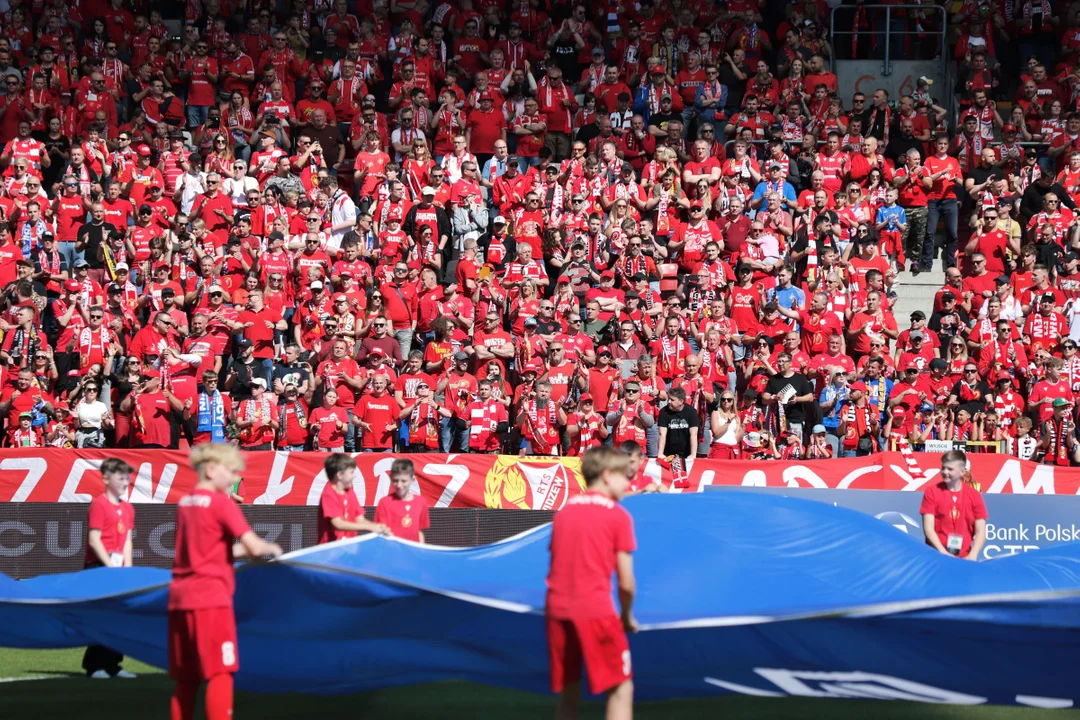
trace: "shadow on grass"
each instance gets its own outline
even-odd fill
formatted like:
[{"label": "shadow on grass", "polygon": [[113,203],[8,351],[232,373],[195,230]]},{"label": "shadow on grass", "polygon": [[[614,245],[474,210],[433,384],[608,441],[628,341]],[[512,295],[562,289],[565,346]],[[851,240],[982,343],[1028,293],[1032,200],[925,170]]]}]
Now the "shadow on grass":
[{"label": "shadow on grass", "polygon": [[[482,718],[525,720],[551,720],[555,698],[461,682],[447,682],[342,696],[266,695],[238,692],[235,699],[236,715],[243,718],[288,719],[347,715],[371,720],[450,720]],[[634,716],[640,720],[704,720],[723,717],[744,720],[804,720],[823,717],[832,720],[1037,720],[1077,720],[1080,712],[996,707],[967,707],[902,703],[792,698],[770,699],[727,696],[707,699],[638,703]],[[151,675],[132,680],[92,681],[78,676],[7,684],[0,689],[0,716],[92,720],[149,720],[166,717],[172,683],[165,675]],[[586,703],[581,717],[590,720],[604,717],[600,703]],[[203,718],[201,697],[196,717]]]}]

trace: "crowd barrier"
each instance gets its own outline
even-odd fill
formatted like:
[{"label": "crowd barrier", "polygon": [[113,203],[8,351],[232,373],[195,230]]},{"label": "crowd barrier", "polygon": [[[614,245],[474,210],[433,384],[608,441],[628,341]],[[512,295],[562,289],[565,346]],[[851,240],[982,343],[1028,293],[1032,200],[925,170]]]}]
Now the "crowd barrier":
[{"label": "crowd barrier", "polygon": [[[356,454],[358,470],[354,486],[361,505],[373,506],[390,491],[389,472],[395,457],[409,457],[416,465],[418,491],[432,508],[480,508],[554,511],[560,509],[568,498],[583,491],[578,459],[477,454],[421,454],[400,456],[384,453]],[[0,452],[0,502],[87,503],[103,489],[96,469],[106,457],[120,457],[137,469],[128,497],[135,504],[171,504],[188,493],[196,481],[183,452],[175,451],[26,449]],[[711,485],[920,491],[939,473],[940,453],[913,453],[921,473],[911,471],[904,456],[891,451],[858,458],[796,461],[698,460],[688,463],[688,486],[674,492],[698,492]],[[326,482],[322,453],[268,451],[247,453],[243,492],[245,505],[316,505]],[[969,453],[972,474],[985,493],[1056,494],[1080,495],[1080,468],[1039,465],[998,453]],[[645,474],[670,486],[671,470],[665,461],[650,460]]]}]

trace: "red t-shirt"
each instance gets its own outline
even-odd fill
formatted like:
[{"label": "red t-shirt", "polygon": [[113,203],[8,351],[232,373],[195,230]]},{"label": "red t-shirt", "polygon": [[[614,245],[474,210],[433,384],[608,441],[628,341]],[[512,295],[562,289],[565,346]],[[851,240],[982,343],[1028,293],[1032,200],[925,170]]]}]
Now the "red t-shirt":
[{"label": "red t-shirt", "polygon": [[339,493],[329,481],[324,488],[320,498],[318,525],[318,543],[321,544],[337,540],[356,537],[358,533],[354,530],[336,530],[330,521],[335,518],[341,518],[349,522],[354,522],[363,515],[363,510],[352,486],[343,493]]},{"label": "red t-shirt", "polygon": [[340,447],[344,447],[345,430],[337,428],[338,421],[348,424],[349,420],[346,409],[340,405],[332,408],[319,407],[312,411],[309,420],[309,426],[316,428],[320,450],[326,450]]},{"label": "red t-shirt", "polygon": [[[130,503],[120,500],[116,505],[110,501],[108,494],[103,492],[92,501],[89,508],[88,529],[101,531],[101,541],[107,553],[122,553],[134,523],[134,508]],[[98,562],[98,558],[87,544],[86,563],[88,565]]]},{"label": "red t-shirt", "polygon": [[636,548],[632,517],[616,502],[598,493],[590,492],[569,499],[563,509],[555,516],[550,543],[551,561],[547,583],[546,616],[558,619],[590,618],[616,615],[612,595],[612,579],[619,552],[633,552]]},{"label": "red t-shirt", "polygon": [[162,447],[168,447],[171,442],[171,432],[169,419],[172,409],[168,400],[162,392],[157,392],[140,394],[137,399],[138,408],[143,418],[143,425],[141,429],[137,426],[135,430],[135,437],[138,445],[158,445]]},{"label": "red t-shirt", "polygon": [[238,314],[237,321],[241,323],[254,323],[251,327],[245,328],[244,337],[253,343],[253,356],[260,359],[273,358],[274,354],[274,329],[266,326],[266,322],[277,323],[282,319],[280,313],[270,308],[265,307],[257,313],[249,310],[244,310]]},{"label": "red t-shirt", "polygon": [[375,522],[384,524],[388,527],[395,537],[420,542],[420,533],[430,527],[429,515],[427,503],[421,496],[411,495],[409,499],[400,499],[393,495],[388,495],[378,503],[375,514]]},{"label": "red t-shirt", "polygon": [[371,395],[364,395],[356,404],[354,411],[355,416],[370,426],[372,430],[363,429],[361,448],[366,449],[390,449],[393,445],[393,440],[396,430],[392,428],[388,429],[391,424],[396,423],[399,407],[393,396],[385,393],[380,397],[375,397]]},{"label": "red t-shirt", "polygon": [[168,610],[190,610],[221,607],[231,608],[235,585],[232,548],[235,540],[251,529],[236,503],[227,494],[197,487],[192,493],[181,499],[177,507],[175,553],[168,603]]},{"label": "red t-shirt", "polygon": [[942,545],[948,548],[948,538],[949,534],[962,536],[962,543],[959,555],[964,558],[970,551],[975,529],[975,521],[979,519],[988,520],[988,514],[981,494],[969,485],[964,484],[958,492],[949,491],[943,480],[927,489],[920,507],[920,514],[930,514],[934,516],[936,533]]}]

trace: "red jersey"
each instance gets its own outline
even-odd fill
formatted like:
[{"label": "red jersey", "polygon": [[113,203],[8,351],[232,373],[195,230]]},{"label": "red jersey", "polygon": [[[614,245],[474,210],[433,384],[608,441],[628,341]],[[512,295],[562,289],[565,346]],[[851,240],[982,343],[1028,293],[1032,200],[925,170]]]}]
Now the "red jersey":
[{"label": "red jersey", "polygon": [[[97,530],[101,532],[100,539],[105,550],[113,561],[112,567],[122,566],[123,552],[134,523],[134,509],[131,504],[121,499],[116,503],[111,502],[107,493],[102,493],[90,503],[88,522],[88,530]],[[87,544],[86,561],[87,566],[97,563],[99,559]],[[114,555],[119,555],[120,562],[115,561]]]},{"label": "red jersey", "polygon": [[569,499],[564,507],[555,517],[550,541],[551,563],[547,580],[546,613],[549,618],[566,619],[604,617],[616,615],[612,597],[611,579],[616,567],[618,552],[633,552],[636,548],[632,517],[615,501],[593,491]]},{"label": "red jersey", "polygon": [[393,445],[393,439],[396,432],[396,424],[399,408],[393,396],[385,393],[381,396],[365,395],[356,403],[354,410],[355,417],[368,424],[371,429],[364,428],[362,435],[362,449],[391,449]]},{"label": "red jersey", "polygon": [[235,541],[251,529],[236,503],[227,494],[197,487],[192,493],[180,500],[177,507],[175,553],[168,603],[168,610],[190,610],[221,607],[231,608],[235,585],[232,550]]},{"label": "red jersey", "polygon": [[375,522],[385,524],[395,537],[416,542],[420,542],[420,533],[430,527],[429,513],[427,503],[421,496],[411,495],[405,500],[392,495],[388,495],[378,502],[375,513]]},{"label": "red jersey", "polygon": [[948,489],[945,482],[940,482],[926,489],[920,508],[920,514],[930,514],[934,516],[936,533],[941,544],[949,548],[949,535],[960,536],[959,555],[964,558],[970,551],[975,529],[975,520],[989,518],[981,493],[968,485],[962,485],[959,491],[953,492]]},{"label": "red jersey", "polygon": [[328,482],[324,488],[320,498],[318,524],[318,543],[321,544],[348,538],[356,537],[358,533],[354,530],[339,530],[334,528],[331,522],[334,518],[340,518],[349,522],[355,522],[358,518],[363,517],[364,508],[360,504],[353,488],[350,487],[342,493],[338,492],[332,484]]}]

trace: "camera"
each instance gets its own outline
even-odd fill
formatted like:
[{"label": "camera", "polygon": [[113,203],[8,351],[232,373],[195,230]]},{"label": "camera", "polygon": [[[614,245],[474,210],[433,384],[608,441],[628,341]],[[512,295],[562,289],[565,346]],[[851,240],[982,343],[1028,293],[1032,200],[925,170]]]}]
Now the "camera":
[{"label": "camera", "polygon": [[279,125],[280,119],[276,115],[270,114],[265,119],[265,125]]}]

